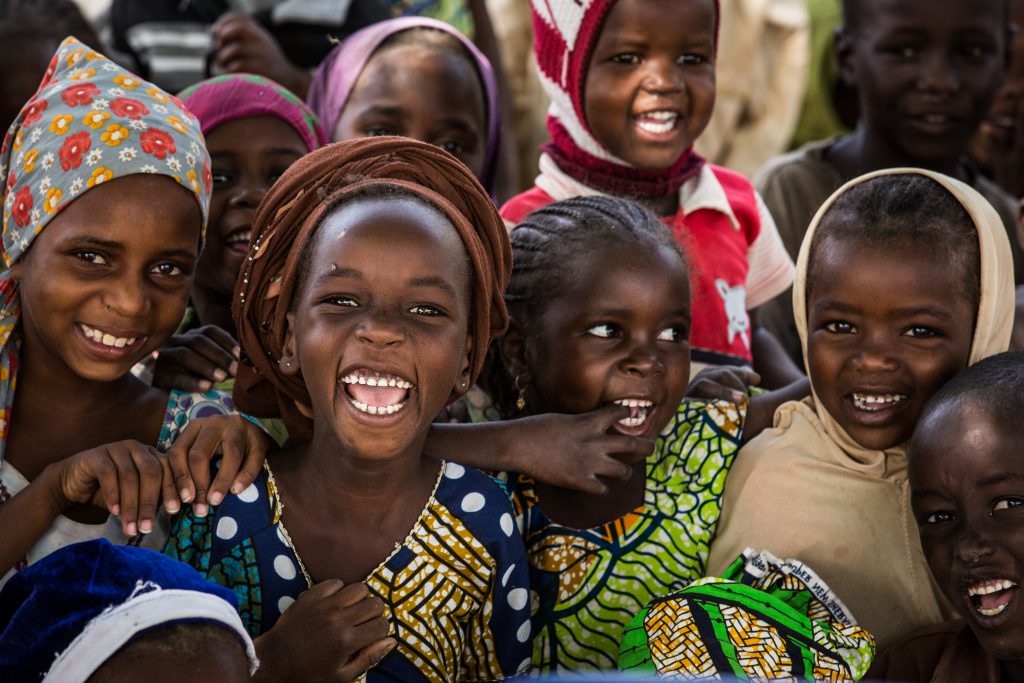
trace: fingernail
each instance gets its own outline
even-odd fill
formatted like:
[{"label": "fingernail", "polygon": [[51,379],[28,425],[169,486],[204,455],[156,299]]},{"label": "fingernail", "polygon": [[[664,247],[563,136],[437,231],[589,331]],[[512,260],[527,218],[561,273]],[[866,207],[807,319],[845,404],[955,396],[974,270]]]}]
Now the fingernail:
[{"label": "fingernail", "polygon": [[231,489],[231,493],[236,495],[242,492],[245,488],[241,482],[237,482],[232,485]]},{"label": "fingernail", "polygon": [[232,376],[237,375],[238,367],[238,362],[236,361],[231,363],[229,367],[229,371]]},{"label": "fingernail", "polygon": [[127,536],[133,537],[137,535],[137,527],[134,522],[130,522],[127,526]]},{"label": "fingernail", "polygon": [[111,514],[115,516],[119,516],[120,514],[120,510],[119,505],[116,504],[112,506],[111,505],[110,510]]},{"label": "fingernail", "polygon": [[237,358],[241,357],[240,356],[240,347],[241,346],[237,345],[232,348],[232,354]]},{"label": "fingernail", "polygon": [[208,505],[198,503],[193,506],[193,511],[196,516],[202,518],[208,515]]},{"label": "fingernail", "polygon": [[209,391],[213,387],[213,383],[207,380],[203,380],[199,382],[198,386],[201,392]]},{"label": "fingernail", "polygon": [[148,520],[144,520],[146,521],[141,522],[139,526],[139,531],[143,534],[149,534],[152,530],[152,522]]},{"label": "fingernail", "polygon": [[165,504],[165,509],[169,515],[174,515],[178,513],[180,509],[179,503],[175,501],[167,501]]},{"label": "fingernail", "polygon": [[745,394],[737,391],[733,391],[732,394],[732,398],[733,402],[738,403],[742,402],[746,396]]},{"label": "fingernail", "polygon": [[223,494],[219,492],[214,492],[209,496],[209,500],[211,504],[215,506],[220,504],[223,498]]},{"label": "fingernail", "polygon": [[186,489],[181,489],[179,492],[179,496],[182,502],[186,503],[190,503],[193,497],[191,492]]},{"label": "fingernail", "polygon": [[228,378],[228,373],[222,369],[217,369],[213,374],[215,379],[219,382],[223,381]]}]

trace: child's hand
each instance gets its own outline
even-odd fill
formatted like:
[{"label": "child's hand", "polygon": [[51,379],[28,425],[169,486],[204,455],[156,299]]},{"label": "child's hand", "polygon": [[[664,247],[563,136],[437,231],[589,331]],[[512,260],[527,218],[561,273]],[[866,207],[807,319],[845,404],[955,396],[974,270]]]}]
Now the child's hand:
[{"label": "child's hand", "polygon": [[[170,515],[177,511],[179,502],[191,503],[193,511],[198,517],[205,517],[209,510],[209,505],[218,505],[226,494],[229,486],[232,493],[240,493],[254,481],[265,461],[267,452],[272,444],[270,437],[260,428],[240,415],[217,415],[190,421],[166,454],[172,478],[169,494],[165,492],[165,507]],[[222,456],[217,474],[211,483],[211,462],[218,453]]]},{"label": "child's hand", "polygon": [[169,465],[163,455],[154,448],[133,440],[126,440],[101,446],[82,452],[56,463],[56,495],[61,502],[60,507],[65,510],[77,504],[89,504],[106,509],[111,515],[120,515],[123,532],[129,537],[152,531],[162,490],[165,498],[169,494],[176,500]]},{"label": "child's hand", "polygon": [[259,74],[280,83],[304,100],[312,77],[293,64],[284,53],[275,38],[253,18],[241,14],[229,13],[220,17],[211,28],[216,51],[215,64],[217,71],[224,73],[234,73],[245,72]]},{"label": "child's hand", "polygon": [[716,367],[704,369],[695,376],[688,386],[685,395],[688,398],[716,400],[723,400],[738,404],[747,399],[749,387],[757,386],[760,382],[760,375],[751,369],[744,367]]},{"label": "child's hand", "polygon": [[240,350],[237,341],[226,331],[214,325],[207,325],[180,335],[173,336],[159,351],[154,367],[153,386],[165,389],[192,392],[209,391],[215,383],[236,375]]},{"label": "child's hand", "polygon": [[508,424],[516,430],[512,442],[516,451],[514,468],[539,482],[599,495],[606,493],[608,488],[601,478],[628,480],[632,475],[632,465],[641,462],[653,452],[654,440],[608,433],[608,430],[619,420],[629,416],[631,410],[623,406],[613,405],[579,415],[545,414],[520,419]]},{"label": "child's hand", "polygon": [[332,579],[317,584],[301,594],[293,605],[287,609],[272,629],[254,641],[261,664],[253,681],[308,683],[315,682],[348,683],[378,662],[396,646],[397,642],[388,636],[390,630],[388,621],[384,617],[384,603],[376,597],[371,597],[366,586],[361,583],[345,586],[340,580]]}]

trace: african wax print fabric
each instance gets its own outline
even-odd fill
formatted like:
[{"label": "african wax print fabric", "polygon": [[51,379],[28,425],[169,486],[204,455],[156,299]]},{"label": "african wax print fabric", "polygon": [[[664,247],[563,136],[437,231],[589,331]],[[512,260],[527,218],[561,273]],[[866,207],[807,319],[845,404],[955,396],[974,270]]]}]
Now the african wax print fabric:
[{"label": "african wax print fabric", "polygon": [[746,410],[731,403],[684,401],[657,441],[654,453],[647,460],[644,504],[624,516],[594,529],[575,529],[553,522],[543,511],[532,480],[520,475],[513,489],[513,498],[527,550],[531,589],[535,595],[533,665],[540,671],[616,668],[622,627],[651,599],[683,587],[703,576],[709,545],[715,533],[726,476],[740,444]]},{"label": "african wax print fabric", "polygon": [[[124,536],[119,518],[111,517],[103,524],[90,524],[78,522],[61,515],[56,518],[52,525],[8,575],[0,581],[1,586],[16,572],[24,569],[59,549],[71,544],[103,537],[118,545],[131,544],[159,550],[167,538],[169,520],[160,513],[152,533],[130,539]],[[215,415],[228,415],[237,413],[229,394],[217,391],[210,391],[203,393],[191,393],[172,391],[169,396],[159,439],[155,446],[160,452],[166,452],[177,439],[190,421]],[[31,483],[21,473],[6,461],[0,461],[0,506],[19,493]]]},{"label": "african wax print fabric", "polygon": [[315,114],[292,92],[270,79],[254,74],[241,73],[214,77],[193,85],[179,93],[179,98],[198,120],[204,136],[223,124],[240,119],[262,116],[274,116],[291,126],[303,141],[308,151],[312,151],[328,143],[328,139]]},{"label": "african wax print fabric", "polygon": [[0,150],[0,195],[3,204],[2,261],[0,265],[0,410],[0,457],[2,461],[18,366],[19,335],[14,332],[21,316],[18,284],[10,279],[10,267],[27,250],[37,235],[67,206],[98,185],[130,174],[147,173],[167,176],[195,195],[202,214],[202,240],[207,218],[212,181],[209,159],[198,123],[178,99],[134,75],[71,37],[64,40],[51,62],[35,95],[24,107],[7,132]]},{"label": "african wax print fabric", "polygon": [[810,568],[794,560],[780,560],[766,552],[758,553],[748,547],[720,578],[710,577],[697,581],[680,591],[652,602],[624,628],[619,664],[621,670],[659,674],[662,678],[717,678],[723,675],[744,679],[775,680],[851,681],[863,677],[876,651],[873,637],[858,625],[844,605]]},{"label": "african wax print fabric", "polygon": [[[497,482],[476,470],[448,462],[442,466],[434,491],[407,537],[364,581],[372,594],[383,600],[397,647],[364,676],[367,681],[395,680],[405,681],[496,680],[529,668],[531,631],[527,568],[521,539],[517,533],[508,496]],[[268,631],[301,593],[314,584],[291,541],[282,519],[284,507],[268,466],[248,489],[229,497],[206,518],[195,517],[189,508],[175,519],[164,553],[197,568],[206,578],[234,590],[245,627],[254,636]]]}]

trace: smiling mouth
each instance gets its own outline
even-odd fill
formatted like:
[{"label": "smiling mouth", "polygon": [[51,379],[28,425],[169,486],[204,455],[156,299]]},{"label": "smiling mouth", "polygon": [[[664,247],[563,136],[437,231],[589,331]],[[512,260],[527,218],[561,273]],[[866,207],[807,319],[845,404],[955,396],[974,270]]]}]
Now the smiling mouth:
[{"label": "smiling mouth", "polygon": [[976,614],[988,618],[996,617],[1004,612],[1016,597],[1017,586],[1015,582],[1005,579],[996,579],[979,582],[968,586],[964,592],[966,600]]},{"label": "smiling mouth", "polygon": [[247,253],[252,232],[251,228],[245,228],[230,232],[225,238],[224,242],[227,247],[232,250]]},{"label": "smiling mouth", "polygon": [[853,393],[851,397],[855,408],[862,411],[871,412],[880,412],[897,406],[908,398],[906,395],[893,393],[885,394]]},{"label": "smiling mouth", "polygon": [[138,336],[123,337],[104,332],[102,330],[88,326],[83,323],[79,323],[79,328],[87,339],[107,347],[121,349],[135,345],[139,338]]},{"label": "smiling mouth", "polygon": [[358,411],[371,415],[392,415],[403,409],[407,402],[413,385],[407,380],[398,376],[372,371],[368,369],[360,369],[346,375],[341,380],[345,386],[345,392],[351,403]]},{"label": "smiling mouth", "polygon": [[624,398],[612,402],[618,405],[630,408],[630,415],[620,420],[616,423],[629,430],[636,430],[644,425],[653,413],[654,403],[648,400]]},{"label": "smiling mouth", "polygon": [[651,111],[636,115],[634,119],[637,127],[643,131],[655,135],[664,135],[669,133],[675,128],[680,117],[678,112],[667,110],[661,110],[659,111]]}]

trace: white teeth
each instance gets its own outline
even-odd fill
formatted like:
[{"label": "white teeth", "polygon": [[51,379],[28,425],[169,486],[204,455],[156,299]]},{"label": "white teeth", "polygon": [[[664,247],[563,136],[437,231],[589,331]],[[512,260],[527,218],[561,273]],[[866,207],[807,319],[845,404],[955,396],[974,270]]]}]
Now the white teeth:
[{"label": "white teeth", "polygon": [[648,408],[654,405],[651,401],[632,399],[619,399],[614,401],[614,403],[623,406],[633,408]]},{"label": "white teeth", "polygon": [[901,402],[907,398],[905,395],[895,394],[886,394],[882,395],[854,393],[852,396],[855,407],[861,410],[874,411],[880,410],[887,406]]},{"label": "white teeth", "polygon": [[981,595],[986,595],[1014,588],[1017,584],[1008,580],[994,580],[989,581],[969,587],[967,592],[970,597]]},{"label": "white teeth", "polygon": [[670,132],[675,126],[676,117],[673,114],[669,120],[660,120],[654,116],[655,112],[651,114],[645,114],[643,118],[638,118],[636,123],[638,127],[647,132],[654,134],[664,134]]},{"label": "white teeth", "polygon": [[985,616],[995,616],[999,614],[1006,609],[1008,603],[989,609],[977,607],[977,611]]},{"label": "white teeth", "polygon": [[369,405],[353,399],[350,399],[352,404],[359,410],[362,412],[373,415],[390,415],[398,412],[404,407],[405,403],[401,403],[387,406],[377,406]]},{"label": "white teeth", "polygon": [[137,338],[133,337],[115,337],[108,333],[104,333],[99,330],[80,323],[79,325],[85,336],[89,339],[107,346],[118,348],[123,348],[126,346],[134,344]]},{"label": "white teeth", "polygon": [[647,418],[647,411],[642,409],[639,412],[636,417],[627,417],[618,421],[618,423],[626,427],[637,427],[643,424]]},{"label": "white teeth", "polygon": [[405,380],[397,377],[389,376],[383,376],[379,374],[369,375],[362,371],[357,371],[342,378],[342,382],[348,384],[361,384],[376,387],[395,387],[408,390],[412,388],[412,384]]}]

